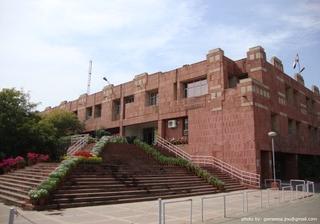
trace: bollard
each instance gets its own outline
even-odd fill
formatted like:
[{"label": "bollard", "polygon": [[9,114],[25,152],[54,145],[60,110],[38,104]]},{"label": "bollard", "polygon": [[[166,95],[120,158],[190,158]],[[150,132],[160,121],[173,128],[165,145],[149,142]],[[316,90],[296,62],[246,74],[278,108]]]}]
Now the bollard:
[{"label": "bollard", "polygon": [[262,190],[260,190],[261,196],[261,208],[263,208],[263,194]]},{"label": "bollard", "polygon": [[245,190],[243,193],[243,212],[245,212]]},{"label": "bollard", "polygon": [[224,194],[223,198],[224,208],[224,218],[226,218],[226,197]]},{"label": "bollard", "polygon": [[16,213],[16,210],[13,206],[11,209],[10,207],[9,216],[9,224],[14,224],[14,217]]},{"label": "bollard", "polygon": [[190,214],[190,224],[192,224],[192,211],[193,203],[192,199],[190,199],[191,201]]},{"label": "bollard", "polygon": [[203,198],[201,198],[201,210],[202,222],[204,222],[204,218],[203,209],[204,202],[203,204]]},{"label": "bollard", "polygon": [[162,199],[160,198],[158,199],[159,205],[159,224],[162,224]]},{"label": "bollard", "polygon": [[267,190],[268,202],[268,207],[270,207],[270,198],[269,200],[270,196],[270,192],[268,188]]},{"label": "bollard", "polygon": [[248,192],[246,192],[246,210],[248,213]]}]

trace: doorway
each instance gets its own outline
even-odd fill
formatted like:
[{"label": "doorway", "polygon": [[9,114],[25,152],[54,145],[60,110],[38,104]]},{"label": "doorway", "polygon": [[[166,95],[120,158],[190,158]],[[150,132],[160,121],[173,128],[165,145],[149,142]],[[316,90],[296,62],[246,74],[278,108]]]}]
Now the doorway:
[{"label": "doorway", "polygon": [[152,145],[154,143],[155,137],[155,128],[151,127],[149,128],[143,128],[143,141],[150,145]]}]

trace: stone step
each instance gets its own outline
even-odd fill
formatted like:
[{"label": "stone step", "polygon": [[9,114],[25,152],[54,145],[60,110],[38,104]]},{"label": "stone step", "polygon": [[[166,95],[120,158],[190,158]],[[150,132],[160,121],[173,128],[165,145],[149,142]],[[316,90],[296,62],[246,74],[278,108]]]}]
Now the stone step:
[{"label": "stone step", "polygon": [[164,192],[166,193],[171,192],[190,192],[202,190],[209,190],[216,191],[216,189],[210,186],[203,186],[193,187],[195,186],[188,187],[184,186],[184,187],[161,188],[156,189],[142,190],[137,189],[135,190],[131,190],[127,189],[120,191],[110,191],[92,192],[78,193],[80,192],[70,193],[56,193],[54,196],[55,199],[60,198],[79,198],[88,197],[90,198],[104,196],[116,196],[127,195],[146,194],[150,194]]},{"label": "stone step", "polygon": [[[115,180],[115,179],[113,180],[109,180],[101,181],[97,180],[93,181],[69,181],[65,182],[65,185],[89,185],[93,183],[96,184],[106,184],[119,183],[119,180]],[[144,179],[138,180],[130,180],[124,179],[126,180],[121,181],[121,183],[128,184],[134,183],[138,184],[153,183],[158,183],[160,180],[155,179],[143,180]],[[196,180],[198,177],[194,178],[184,178],[178,179],[185,182],[188,182]],[[178,180],[173,179],[165,179],[161,180],[164,183],[173,183],[177,181]]]},{"label": "stone step", "polygon": [[1,189],[4,190],[17,193],[21,194],[28,195],[29,190],[22,189],[20,188],[14,187],[7,185],[0,185],[0,191]]},{"label": "stone step", "polygon": [[26,207],[24,206],[28,203],[24,200],[20,200],[15,197],[10,196],[1,194],[0,197],[0,202],[1,200],[4,204],[9,205],[11,205],[21,207]]},{"label": "stone step", "polygon": [[16,192],[8,191],[9,190],[0,189],[0,198],[3,194],[4,195],[16,198],[20,200],[29,200],[29,196],[25,195],[26,194],[21,194]]},{"label": "stone step", "polygon": [[33,187],[33,186],[37,186],[40,182],[28,181],[13,179],[5,178],[0,177],[0,181],[3,181],[12,183],[21,184]]},{"label": "stone step", "polygon": [[46,209],[56,209],[69,208],[76,207],[93,206],[109,204],[129,203],[134,202],[156,200],[161,197],[162,199],[166,199],[184,197],[188,197],[200,195],[205,195],[214,193],[216,192],[208,191],[203,191],[201,192],[194,192],[186,194],[176,194],[170,195],[172,194],[164,195],[145,196],[141,196],[132,198],[121,198],[105,201],[99,201],[101,200],[94,201],[94,200],[87,202],[89,201],[81,202],[75,202],[57,203],[53,202],[53,203],[46,206]]},{"label": "stone step", "polygon": [[21,171],[19,172],[32,173],[37,173],[44,174],[48,174],[54,171],[54,169],[43,169],[40,167],[38,168],[22,169],[17,171],[17,172]]},{"label": "stone step", "polygon": [[138,181],[153,180],[160,180],[158,181],[165,180],[193,180],[200,179],[199,177],[195,176],[190,176],[192,175],[186,176],[187,175],[179,176],[173,176],[167,175],[169,176],[160,175],[158,176],[133,176],[123,177],[119,176],[111,177],[105,177],[89,178],[75,177],[73,176],[69,179],[72,181],[105,181],[114,180],[119,178],[122,179],[122,178],[129,181],[134,180]]},{"label": "stone step", "polygon": [[47,178],[45,177],[44,177],[40,179],[34,178],[24,177],[11,175],[5,174],[7,175],[0,176],[0,180],[8,180],[6,181],[17,180],[28,181],[34,183],[40,183],[45,179]]},{"label": "stone step", "polygon": [[24,190],[28,190],[32,188],[31,186],[22,184],[18,184],[10,182],[2,181],[0,181],[0,187],[3,186],[13,187],[16,188]]},{"label": "stone step", "polygon": [[176,191],[169,191],[165,189],[161,191],[151,191],[147,194],[145,191],[126,193],[120,193],[110,194],[102,195],[104,194],[90,196],[91,195],[76,195],[72,197],[68,197],[68,196],[61,198],[55,198],[51,201],[54,203],[73,202],[81,202],[100,201],[98,200],[104,201],[117,199],[126,198],[133,198],[141,196],[147,197],[150,196],[174,195],[181,194],[188,195],[189,193],[196,192],[200,193],[207,192],[213,193],[218,192],[214,189],[212,188],[209,188],[205,189],[195,189],[192,191],[187,189],[184,193],[182,189],[179,193]]},{"label": "stone step", "polygon": [[32,179],[42,179],[47,177],[49,175],[40,175],[37,173],[32,174],[26,173],[18,173],[17,172],[9,174],[14,177],[26,177]]},{"label": "stone step", "polygon": [[[113,184],[114,185],[109,184],[103,185],[98,185],[93,183],[92,185],[73,185],[67,186],[65,185],[61,187],[58,191],[78,191],[76,190],[86,191],[95,190],[93,189],[102,190],[107,189],[109,190],[114,189],[116,190],[122,188],[127,188],[129,187],[121,183]],[[158,187],[177,186],[197,186],[201,185],[210,186],[212,186],[208,184],[204,184],[202,180],[198,180],[200,181],[188,182],[176,182],[170,183],[170,185],[167,184],[169,183],[164,183],[158,182],[145,184],[137,186],[137,188],[154,187]]]}]

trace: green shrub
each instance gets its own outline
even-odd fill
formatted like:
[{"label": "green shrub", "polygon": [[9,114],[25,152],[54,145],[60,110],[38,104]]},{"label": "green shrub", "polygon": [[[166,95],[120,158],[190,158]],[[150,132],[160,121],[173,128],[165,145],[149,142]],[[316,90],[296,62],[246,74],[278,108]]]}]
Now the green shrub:
[{"label": "green shrub", "polygon": [[145,143],[138,139],[134,139],[134,144],[135,144],[143,150],[145,151],[145,153],[150,155],[161,164],[168,165],[175,165],[184,167],[189,171],[197,175],[210,184],[219,188],[221,188],[224,186],[224,182],[213,176],[208,172],[200,167],[193,164],[185,159],[172,157],[165,156],[151,146]]},{"label": "green shrub", "polygon": [[42,198],[43,198],[47,197],[49,193],[48,192],[47,190],[43,189],[36,189],[34,190],[30,190],[28,194],[31,200],[36,200],[36,201]]},{"label": "green shrub", "polygon": [[127,141],[125,137],[119,136],[103,136],[95,145],[91,151],[93,155],[99,156],[104,148],[108,143],[118,143],[127,144]]},{"label": "green shrub", "polygon": [[92,157],[87,158],[85,157],[80,157],[79,159],[81,163],[90,164],[98,164],[102,163],[102,158],[100,157],[94,156]]},{"label": "green shrub", "polygon": [[103,129],[98,129],[100,130],[96,130],[95,133],[95,137],[99,139],[104,136],[110,136],[111,134],[111,133]]}]

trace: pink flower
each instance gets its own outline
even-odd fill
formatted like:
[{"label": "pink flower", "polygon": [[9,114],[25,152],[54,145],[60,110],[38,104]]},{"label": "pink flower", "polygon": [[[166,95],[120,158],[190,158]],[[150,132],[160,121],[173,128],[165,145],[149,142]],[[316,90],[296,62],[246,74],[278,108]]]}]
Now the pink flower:
[{"label": "pink flower", "polygon": [[24,158],[20,156],[17,156],[15,159],[17,163],[19,163],[24,162]]},{"label": "pink flower", "polygon": [[31,152],[30,151],[27,155],[28,159],[31,160],[36,160],[39,156],[39,154]]},{"label": "pink flower", "polygon": [[49,155],[41,154],[39,154],[38,160],[42,162],[48,161],[49,159]]}]

